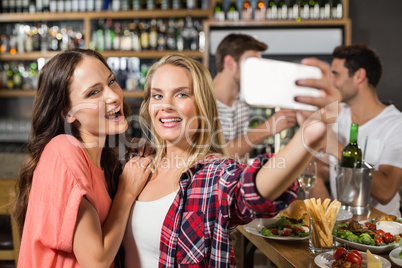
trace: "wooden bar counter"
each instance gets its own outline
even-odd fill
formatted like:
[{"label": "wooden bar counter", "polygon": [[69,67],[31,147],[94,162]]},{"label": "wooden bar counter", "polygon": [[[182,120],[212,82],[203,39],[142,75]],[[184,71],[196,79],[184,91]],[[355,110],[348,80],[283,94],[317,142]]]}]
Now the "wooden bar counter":
[{"label": "wooden bar counter", "polygon": [[[243,266],[244,268],[249,267],[251,268],[253,264],[252,256],[254,252],[248,253],[252,247],[256,247],[269,259],[277,266],[281,268],[295,267],[300,268],[307,268],[311,267],[314,268],[318,267],[314,262],[315,254],[310,254],[308,248],[308,239],[297,241],[291,241],[277,240],[266,238],[252,234],[246,231],[243,226],[238,226],[237,229],[245,238],[241,243],[244,251],[243,254],[243,264],[240,264],[239,267]],[[353,219],[359,221],[367,220],[385,214],[374,208],[371,206],[369,214],[357,216],[358,215],[353,216]],[[389,260],[393,267],[399,267],[392,263],[389,257],[389,252],[382,254],[376,254]]]}]

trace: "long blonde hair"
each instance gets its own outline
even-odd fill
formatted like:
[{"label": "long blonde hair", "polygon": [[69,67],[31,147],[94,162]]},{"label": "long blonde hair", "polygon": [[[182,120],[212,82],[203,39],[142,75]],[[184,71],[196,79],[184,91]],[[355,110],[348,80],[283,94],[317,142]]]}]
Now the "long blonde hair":
[{"label": "long blonde hair", "polygon": [[170,65],[184,68],[190,72],[192,79],[192,89],[195,99],[198,115],[201,119],[199,125],[199,131],[192,137],[192,141],[193,146],[190,146],[189,153],[189,158],[187,162],[187,168],[198,160],[203,158],[208,155],[215,154],[226,156],[225,141],[222,131],[215,97],[213,91],[212,79],[208,70],[199,62],[181,54],[167,54],[151,67],[145,80],[144,99],[140,109],[140,118],[146,122],[142,122],[142,127],[147,129],[153,136],[156,150],[155,164],[157,164],[166,154],[167,150],[166,145],[166,141],[161,138],[156,132],[152,123],[148,108],[150,103],[151,95],[151,86],[154,74],[160,68],[165,65]]}]

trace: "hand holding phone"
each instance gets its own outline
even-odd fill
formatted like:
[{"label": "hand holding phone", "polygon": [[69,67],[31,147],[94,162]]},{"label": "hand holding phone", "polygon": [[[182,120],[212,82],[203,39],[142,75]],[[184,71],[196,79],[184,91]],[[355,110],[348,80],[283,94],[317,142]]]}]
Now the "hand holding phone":
[{"label": "hand holding phone", "polygon": [[295,101],[295,96],[304,96],[319,97],[323,95],[319,90],[309,87],[305,87],[296,85],[296,80],[309,78],[320,79],[322,76],[321,70],[317,67],[281,61],[259,58],[246,58],[241,64],[241,99],[251,106],[260,107],[277,107],[304,110],[309,110],[316,111],[318,107],[301,103]]}]

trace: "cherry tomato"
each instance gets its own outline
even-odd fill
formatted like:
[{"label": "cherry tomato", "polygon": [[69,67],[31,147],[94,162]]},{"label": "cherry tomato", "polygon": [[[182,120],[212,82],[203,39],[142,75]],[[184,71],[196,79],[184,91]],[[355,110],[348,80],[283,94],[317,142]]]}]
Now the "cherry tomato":
[{"label": "cherry tomato", "polygon": [[353,264],[355,264],[360,265],[362,261],[362,255],[356,250],[351,250],[346,256],[346,261],[348,261],[352,263]]},{"label": "cherry tomato", "polygon": [[291,225],[287,224],[286,225],[285,223],[284,228],[288,228],[291,229],[292,228]]},{"label": "cherry tomato", "polygon": [[334,252],[333,255],[333,256],[336,261],[340,260],[344,260],[346,257],[347,253],[348,253],[346,249],[342,247],[337,248]]},{"label": "cherry tomato", "polygon": [[283,236],[290,236],[291,230],[292,229],[284,229],[282,235]]},{"label": "cherry tomato", "polygon": [[375,240],[375,243],[382,244],[380,243],[384,243],[383,239],[381,237],[377,237]]},{"label": "cherry tomato", "polygon": [[383,239],[385,243],[392,243],[394,240],[393,234],[392,236],[388,231],[386,234],[385,232]]},{"label": "cherry tomato", "polygon": [[271,233],[275,235],[278,235],[278,230],[274,228],[273,228],[269,230],[271,231]]},{"label": "cherry tomato", "polygon": [[364,224],[368,229],[372,231],[376,230],[376,225],[370,222],[365,222]]},{"label": "cherry tomato", "polygon": [[295,234],[297,234],[301,232],[305,232],[304,231],[302,228],[295,226],[292,228],[292,232]]},{"label": "cherry tomato", "polygon": [[379,229],[380,230],[377,230],[374,232],[382,237],[384,236],[385,232],[383,230]]}]

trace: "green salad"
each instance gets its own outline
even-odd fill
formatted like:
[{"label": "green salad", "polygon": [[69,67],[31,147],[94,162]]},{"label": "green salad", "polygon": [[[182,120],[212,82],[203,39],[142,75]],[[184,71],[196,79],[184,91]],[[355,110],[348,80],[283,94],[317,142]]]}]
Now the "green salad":
[{"label": "green salad", "polygon": [[293,223],[288,219],[283,216],[275,223],[267,226],[261,230],[261,234],[268,237],[304,237],[309,236],[309,229],[308,225],[303,218],[299,223]]}]

